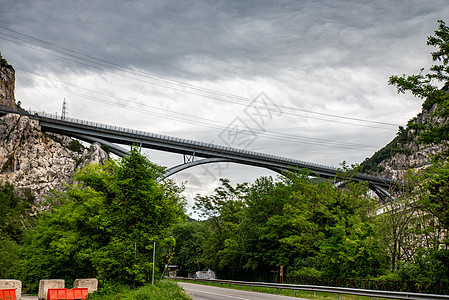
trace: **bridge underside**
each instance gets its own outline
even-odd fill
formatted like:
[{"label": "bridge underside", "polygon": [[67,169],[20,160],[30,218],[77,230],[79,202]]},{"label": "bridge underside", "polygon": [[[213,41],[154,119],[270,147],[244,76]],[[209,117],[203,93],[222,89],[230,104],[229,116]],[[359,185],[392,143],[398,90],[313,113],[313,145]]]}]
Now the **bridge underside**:
[{"label": "bridge underside", "polygon": [[[227,162],[241,164],[241,162],[232,159],[226,158],[207,158],[196,160],[192,157],[190,161],[186,161],[183,163],[166,169],[165,178],[171,177],[177,173],[185,170],[190,168],[206,164],[219,163]],[[72,136],[81,140],[91,143],[97,142],[98,143],[109,147],[110,151],[120,157],[126,156],[128,151],[122,147],[102,139],[83,135],[79,135],[73,134]],[[392,198],[391,194],[383,188],[369,182],[369,188],[379,197],[381,201],[385,203]],[[295,171],[291,168],[280,168],[261,166],[257,167],[263,167],[271,170],[281,175],[285,176],[290,172]],[[342,186],[348,181],[341,181],[336,183],[337,186]],[[332,176],[325,179],[331,179],[336,180],[335,176]]]}]

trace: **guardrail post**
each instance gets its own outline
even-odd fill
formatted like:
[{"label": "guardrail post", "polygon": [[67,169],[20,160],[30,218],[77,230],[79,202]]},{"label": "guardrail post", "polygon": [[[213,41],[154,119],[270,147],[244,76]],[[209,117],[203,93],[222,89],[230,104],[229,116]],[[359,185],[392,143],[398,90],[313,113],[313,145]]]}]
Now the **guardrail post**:
[{"label": "guardrail post", "polygon": [[293,295],[296,295],[296,290],[293,290]]},{"label": "guardrail post", "polygon": [[338,300],[341,300],[341,294],[339,292],[338,296]]}]

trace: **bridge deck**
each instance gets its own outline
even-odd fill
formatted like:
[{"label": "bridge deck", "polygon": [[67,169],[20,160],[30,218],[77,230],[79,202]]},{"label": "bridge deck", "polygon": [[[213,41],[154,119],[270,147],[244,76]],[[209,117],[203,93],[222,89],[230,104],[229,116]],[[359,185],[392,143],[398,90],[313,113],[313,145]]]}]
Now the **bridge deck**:
[{"label": "bridge deck", "polygon": [[[84,137],[88,140],[91,138],[97,138],[111,143],[115,143],[125,145],[137,145],[146,148],[188,155],[193,155],[196,157],[225,159],[237,163],[267,168],[278,171],[283,170],[308,169],[312,175],[319,176],[325,178],[335,178],[338,174],[342,174],[341,170],[334,167],[297,160],[269,154],[219,145],[178,138],[130,129],[70,118],[62,119],[60,117],[42,112],[30,112],[14,110],[10,107],[0,106],[0,113],[17,113],[25,115],[38,120],[43,131],[62,134],[69,136]],[[387,189],[398,185],[398,183],[387,179],[361,173],[351,174],[350,179],[354,181],[366,181],[374,185]]]}]

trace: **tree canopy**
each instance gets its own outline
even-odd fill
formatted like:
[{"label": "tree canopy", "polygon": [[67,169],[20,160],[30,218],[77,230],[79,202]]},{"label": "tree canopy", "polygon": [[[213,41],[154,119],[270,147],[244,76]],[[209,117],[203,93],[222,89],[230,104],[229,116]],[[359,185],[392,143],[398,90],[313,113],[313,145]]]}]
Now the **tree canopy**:
[{"label": "tree canopy", "polygon": [[[20,253],[21,261],[13,272],[32,289],[36,289],[40,278],[64,278],[69,282],[76,278],[97,277],[101,283],[111,282],[132,285],[140,285],[151,281],[153,241],[161,248],[174,244],[174,240],[163,237],[165,231],[171,224],[184,220],[184,199],[180,195],[181,189],[169,181],[161,181],[163,169],[151,163],[134,148],[127,156],[117,163],[112,161],[104,165],[89,165],[75,175],[75,184],[68,187],[67,193],[56,193],[48,200],[52,210],[42,213],[35,228],[29,232]],[[160,253],[158,257],[161,262],[164,253]]]},{"label": "tree canopy", "polygon": [[[366,196],[367,187],[363,184],[348,183],[344,190],[333,186],[331,182],[311,180],[306,172],[275,181],[270,177],[261,177],[250,185],[240,184],[234,187],[226,180],[222,180],[222,184],[213,195],[196,197],[196,207],[208,218],[201,223],[208,225],[197,228],[205,229],[203,236],[204,243],[200,255],[196,254],[197,259],[206,267],[216,271],[217,275],[221,278],[273,280],[271,270],[278,270],[282,267],[291,276],[308,273],[336,277],[372,277],[381,274],[387,265],[386,255],[375,236],[369,214],[374,206],[371,199]],[[179,261],[175,253],[175,261]]]}]

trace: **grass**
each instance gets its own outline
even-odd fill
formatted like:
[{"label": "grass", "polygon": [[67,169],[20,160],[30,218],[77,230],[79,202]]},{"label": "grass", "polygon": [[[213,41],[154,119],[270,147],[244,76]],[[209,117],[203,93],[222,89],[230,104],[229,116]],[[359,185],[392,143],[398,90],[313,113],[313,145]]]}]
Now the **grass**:
[{"label": "grass", "polygon": [[[275,288],[271,288],[253,287],[252,289],[248,286],[233,285],[211,282],[185,281],[181,280],[179,281],[190,283],[206,285],[228,288],[239,290],[248,291],[268,293],[301,298],[315,300],[339,300],[338,294],[334,293],[316,292],[315,296],[313,291],[296,290],[295,293],[289,289],[279,289],[277,292]],[[362,296],[341,294],[341,300],[370,300],[370,297],[366,296]],[[388,300],[388,298],[374,298],[377,300]]]},{"label": "grass", "polygon": [[94,293],[93,295],[89,295],[89,300],[151,300],[188,300],[192,299],[185,293],[185,291],[174,282],[165,280],[162,280],[155,283],[155,285],[146,285],[137,289],[123,287],[111,290],[107,292]]}]

